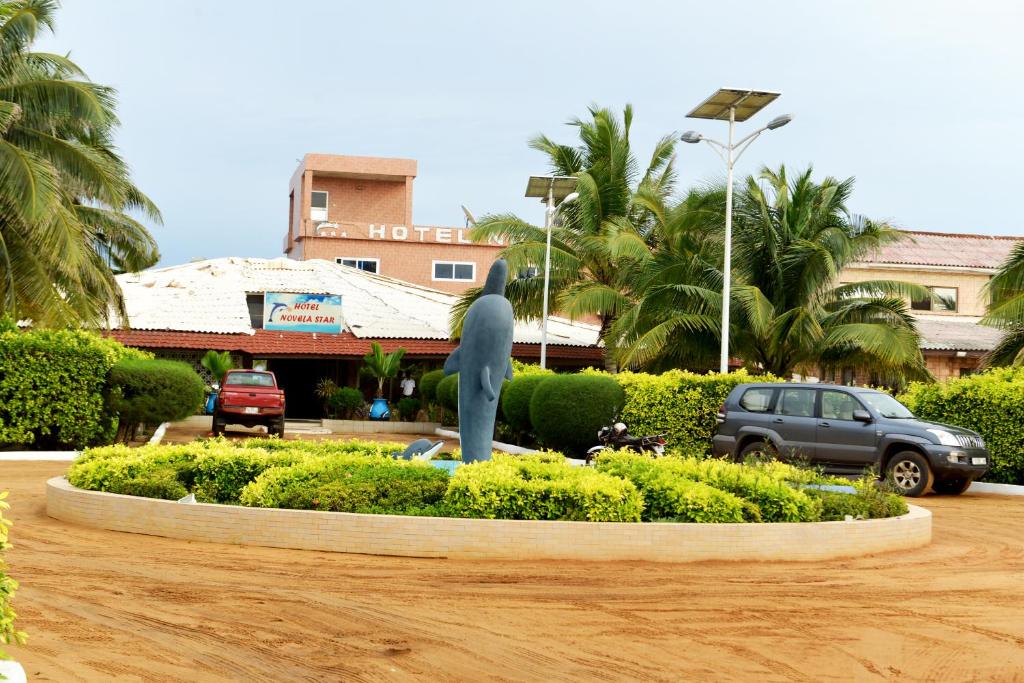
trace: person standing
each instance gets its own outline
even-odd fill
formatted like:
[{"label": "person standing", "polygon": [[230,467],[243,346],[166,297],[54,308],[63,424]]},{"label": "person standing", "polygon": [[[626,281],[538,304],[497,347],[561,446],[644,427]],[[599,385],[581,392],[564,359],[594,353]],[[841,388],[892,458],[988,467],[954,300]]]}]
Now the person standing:
[{"label": "person standing", "polygon": [[409,374],[405,374],[400,384],[403,397],[411,397],[415,391],[416,383]]}]

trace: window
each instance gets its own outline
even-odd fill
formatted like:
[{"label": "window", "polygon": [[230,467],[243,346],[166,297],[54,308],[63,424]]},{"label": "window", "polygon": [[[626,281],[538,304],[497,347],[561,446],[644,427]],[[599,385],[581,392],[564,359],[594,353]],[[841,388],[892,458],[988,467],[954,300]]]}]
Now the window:
[{"label": "window", "polygon": [[821,417],[825,419],[832,419],[853,421],[853,411],[863,409],[863,407],[858,400],[849,394],[844,392],[832,390],[822,390]]},{"label": "window", "polygon": [[252,372],[230,372],[225,376],[225,386],[249,386],[274,387],[274,377],[268,373]]},{"label": "window", "polygon": [[348,258],[350,257],[339,257],[335,259],[338,264],[359,269],[371,273],[380,273],[380,259],[376,258],[360,257]]},{"label": "window", "polygon": [[476,264],[471,262],[455,262],[433,261],[433,280],[456,281],[460,281],[471,282],[475,280],[475,268]]},{"label": "window", "polygon": [[311,207],[310,216],[311,220],[316,222],[328,220],[328,193],[325,191],[311,191]]},{"label": "window", "polygon": [[813,417],[814,413],[815,393],[815,389],[786,389],[782,390],[777,413],[784,415],[806,417]]},{"label": "window", "polygon": [[250,324],[253,329],[263,329],[264,305],[264,293],[246,294],[246,301],[250,318]]},{"label": "window", "polygon": [[911,308],[914,310],[924,311],[955,312],[958,310],[958,289],[947,287],[928,287],[934,297],[927,299],[916,299],[911,302]]},{"label": "window", "polygon": [[774,390],[770,388],[749,389],[745,392],[740,400],[740,405],[746,410],[752,412],[768,412],[770,408]]},{"label": "window", "polygon": [[890,395],[884,393],[873,391],[859,392],[860,397],[880,414],[885,418],[900,419],[911,419],[915,416],[909,410]]}]

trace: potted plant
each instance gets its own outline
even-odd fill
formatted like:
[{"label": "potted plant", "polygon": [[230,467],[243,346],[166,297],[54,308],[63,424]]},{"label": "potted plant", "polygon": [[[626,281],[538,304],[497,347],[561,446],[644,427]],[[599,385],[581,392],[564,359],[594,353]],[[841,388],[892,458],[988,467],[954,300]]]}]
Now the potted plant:
[{"label": "potted plant", "polygon": [[376,395],[371,406],[369,416],[371,420],[388,420],[390,416],[390,409],[387,401],[384,397],[384,380],[395,378],[400,368],[400,361],[407,351],[401,347],[386,355],[378,342],[372,342],[371,352],[364,356],[364,372],[376,378],[378,383]]},{"label": "potted plant", "polygon": [[201,360],[201,365],[209,371],[214,380],[214,385],[210,390],[207,396],[206,407],[206,413],[212,414],[217,389],[223,384],[223,380],[227,372],[235,367],[228,351],[218,352],[214,350],[208,350]]},{"label": "potted plant", "polygon": [[[10,522],[4,518],[3,513],[9,506],[4,500],[8,492],[0,492],[0,644],[12,643],[23,644],[26,639],[26,634],[15,629],[14,622],[17,615],[10,606],[10,602],[18,586],[17,582],[6,574],[6,565],[2,558],[2,553],[11,547],[7,540],[7,532]],[[9,660],[6,653],[0,648],[0,681],[7,683],[25,683],[26,675],[23,668],[16,662]]]}]

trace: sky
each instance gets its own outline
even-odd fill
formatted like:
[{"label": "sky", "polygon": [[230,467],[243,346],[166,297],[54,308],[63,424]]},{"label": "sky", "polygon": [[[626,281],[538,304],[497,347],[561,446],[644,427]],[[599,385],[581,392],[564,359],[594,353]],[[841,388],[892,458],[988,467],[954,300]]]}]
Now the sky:
[{"label": "sky", "polygon": [[[722,0],[648,2],[477,1],[269,2],[262,0],[64,0],[54,34],[42,37],[35,49],[69,54],[94,81],[117,88],[121,124],[116,140],[138,184],[163,211],[163,226],[152,226],[165,265],[225,255],[279,257],[287,227],[288,181],[304,152],[413,158],[419,161],[413,215],[415,224],[462,225],[461,203],[477,215],[510,211],[541,223],[541,204],[523,197],[527,176],[548,172],[544,157],[526,144],[538,132],[571,144],[575,132],[564,123],[596,104],[618,110],[633,104],[632,147],[643,160],[661,135],[692,129],[723,139],[725,123],[685,119],[686,112],[721,86],[781,91],[782,97],[737,130],[740,135],[784,112],[794,115],[793,123],[760,137],[737,164],[737,174],[755,173],[761,166],[814,167],[816,176],[856,177],[850,211],[913,230],[1024,235],[1016,200],[1024,138],[1021,134],[1024,4],[992,0],[731,2]],[[678,190],[724,176],[723,164],[708,146],[679,144],[677,151]]]}]

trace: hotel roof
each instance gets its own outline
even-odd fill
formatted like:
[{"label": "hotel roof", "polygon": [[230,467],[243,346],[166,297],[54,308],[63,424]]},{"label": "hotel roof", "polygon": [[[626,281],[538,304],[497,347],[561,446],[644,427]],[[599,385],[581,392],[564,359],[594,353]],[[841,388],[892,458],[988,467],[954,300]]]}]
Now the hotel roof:
[{"label": "hotel roof", "polygon": [[989,351],[995,347],[1002,335],[999,329],[980,325],[978,317],[956,316],[937,316],[919,315],[915,317],[921,341],[920,346],[922,350],[941,351]]},{"label": "hotel roof", "polygon": [[931,266],[961,268],[996,269],[1005,261],[1013,247],[1024,239],[1020,237],[911,231],[906,231],[904,239],[881,247],[876,253],[861,263]]},{"label": "hotel roof", "polygon": [[[117,332],[114,336],[138,336],[161,341],[160,346],[169,345],[168,335],[141,334],[148,331],[254,336],[268,343],[313,344],[304,340],[308,332],[286,340],[289,334],[253,329],[245,295],[266,292],[286,292],[342,295],[342,335],[316,335],[335,339],[319,343],[325,350],[309,352],[316,354],[328,352],[348,340],[396,339],[449,341],[448,319],[457,296],[323,260],[264,259],[227,257],[190,263],[118,276],[127,311],[129,332]],[[548,345],[596,348],[599,327],[552,316],[548,326]],[[518,344],[540,344],[540,322],[516,322],[513,341]],[[120,321],[113,319],[111,325],[117,327]],[[173,335],[183,341],[189,337]]]}]

